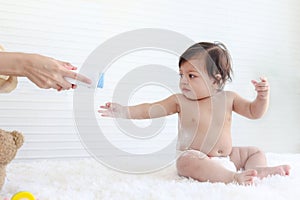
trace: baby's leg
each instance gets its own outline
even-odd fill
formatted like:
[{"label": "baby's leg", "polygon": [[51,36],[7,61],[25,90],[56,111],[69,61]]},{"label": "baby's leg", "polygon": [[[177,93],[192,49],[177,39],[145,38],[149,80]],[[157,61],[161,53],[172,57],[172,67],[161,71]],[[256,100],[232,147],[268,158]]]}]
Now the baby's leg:
[{"label": "baby's leg", "polygon": [[257,172],[257,176],[261,178],[268,177],[266,176],[279,174],[280,175],[289,175],[290,167],[291,166],[285,165],[281,165],[273,167],[267,167],[267,163],[265,155],[262,151],[255,147],[233,147],[232,152],[230,156],[231,160],[236,164],[237,169],[244,169],[246,170],[251,169],[255,169]]},{"label": "baby's leg", "polygon": [[202,182],[208,181],[213,182],[223,182],[225,183],[236,182],[240,184],[250,184],[253,182],[253,178],[257,175],[255,170],[246,170],[245,172],[239,173],[228,170],[222,166],[216,161],[212,160],[200,151],[192,150],[188,150],[183,153],[177,160],[177,169],[179,175],[192,178]]}]

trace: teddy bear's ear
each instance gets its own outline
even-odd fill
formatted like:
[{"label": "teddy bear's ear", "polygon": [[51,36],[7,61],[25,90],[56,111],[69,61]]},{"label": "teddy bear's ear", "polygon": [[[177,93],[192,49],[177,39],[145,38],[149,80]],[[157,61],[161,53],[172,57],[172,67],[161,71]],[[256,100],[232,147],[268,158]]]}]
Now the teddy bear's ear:
[{"label": "teddy bear's ear", "polygon": [[13,136],[16,146],[18,149],[22,146],[24,142],[24,138],[22,134],[16,131],[14,131],[10,133],[13,135]]},{"label": "teddy bear's ear", "polygon": [[[17,86],[18,82],[17,77],[12,76],[6,77],[5,77],[2,75],[0,75],[0,93],[8,93],[15,89]],[[6,78],[8,79],[5,79]]]}]

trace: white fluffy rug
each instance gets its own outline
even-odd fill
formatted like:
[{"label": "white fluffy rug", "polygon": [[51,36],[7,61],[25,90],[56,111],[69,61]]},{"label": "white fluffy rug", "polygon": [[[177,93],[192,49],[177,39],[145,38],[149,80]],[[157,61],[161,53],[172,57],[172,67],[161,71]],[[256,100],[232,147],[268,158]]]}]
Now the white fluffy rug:
[{"label": "white fluffy rug", "polygon": [[270,166],[281,164],[290,164],[292,168],[290,176],[286,177],[275,176],[260,180],[256,180],[255,185],[251,186],[241,186],[233,184],[226,185],[221,183],[201,183],[191,179],[184,178],[177,176],[174,165],[156,173],[139,175],[125,174],[114,171],[109,169],[92,159],[56,160],[41,160],[21,162],[16,160],[8,166],[6,183],[0,194],[2,198],[11,196],[20,191],[30,191],[38,200],[90,200],[115,199],[119,200],[148,199],[158,200],[179,199],[235,199],[239,200],[243,199],[270,199],[274,200],[279,199],[300,199],[300,154],[274,154],[268,153],[267,157]]}]

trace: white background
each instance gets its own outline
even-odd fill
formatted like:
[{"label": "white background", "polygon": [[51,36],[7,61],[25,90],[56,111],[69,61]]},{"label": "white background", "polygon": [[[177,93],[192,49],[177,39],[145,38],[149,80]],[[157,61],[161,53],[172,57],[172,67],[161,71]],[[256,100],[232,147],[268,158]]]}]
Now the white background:
[{"label": "white background", "polygon": [[[268,77],[271,87],[271,99],[269,111],[262,119],[253,121],[234,115],[232,131],[234,145],[252,145],[257,146],[268,152],[300,153],[300,108],[299,104],[300,96],[300,36],[300,3],[295,0],[280,0],[276,1],[266,0],[239,1],[235,0],[198,1],[194,0],[180,1],[154,0],[144,1],[116,1],[75,0],[71,1],[45,0],[8,1],[0,0],[0,43],[8,51],[31,52],[47,55],[59,59],[68,61],[75,65],[80,67],[91,52],[100,44],[110,38],[123,32],[141,28],[160,28],[167,29],[181,33],[196,41],[220,41],[226,44],[232,55],[234,73],[233,82],[229,84],[226,89],[234,90],[249,99],[254,99],[256,94],[250,81],[261,76]],[[73,91],[59,92],[39,89],[24,78],[20,78],[18,88],[10,94],[0,94],[0,128],[10,130],[16,129],[23,132],[26,138],[26,142],[18,154],[18,159],[80,157],[89,156],[81,144],[77,133],[72,112]],[[104,89],[95,90],[95,111],[99,105],[111,99],[114,86],[121,77],[135,67],[146,64],[162,64],[177,70],[177,58],[162,52],[136,52],[123,58],[114,63],[105,76]],[[131,152],[150,152],[162,148],[172,139],[176,138],[176,115],[167,119],[168,123],[162,134],[154,141],[146,142],[128,140],[119,133],[112,120],[100,118],[96,115],[100,124],[116,146]],[[168,91],[158,87],[145,87],[135,93],[129,103],[133,103],[159,100],[169,95]],[[135,122],[143,126],[149,122]],[[152,76],[150,71],[146,76]]]}]

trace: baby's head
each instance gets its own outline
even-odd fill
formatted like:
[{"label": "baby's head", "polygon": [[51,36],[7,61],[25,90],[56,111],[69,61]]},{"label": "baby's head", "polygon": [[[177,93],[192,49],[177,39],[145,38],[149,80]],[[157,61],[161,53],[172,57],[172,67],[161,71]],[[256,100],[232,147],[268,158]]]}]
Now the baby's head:
[{"label": "baby's head", "polygon": [[[221,90],[224,88],[226,81],[231,81],[231,74],[232,72],[230,55],[224,44],[218,42],[218,43],[201,42],[195,44],[190,47],[180,56],[179,61],[179,68],[181,68],[186,62],[193,63],[193,66],[198,70],[207,74],[210,80],[211,78],[214,84],[216,84],[218,89]],[[192,62],[193,60],[200,61],[198,62]],[[198,65],[205,65],[203,66],[196,66]]]}]

